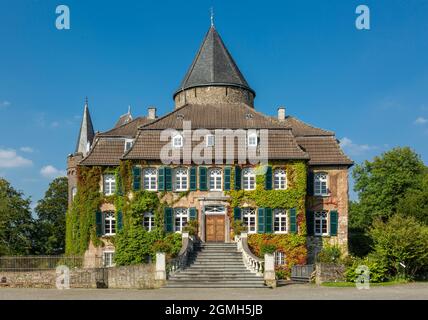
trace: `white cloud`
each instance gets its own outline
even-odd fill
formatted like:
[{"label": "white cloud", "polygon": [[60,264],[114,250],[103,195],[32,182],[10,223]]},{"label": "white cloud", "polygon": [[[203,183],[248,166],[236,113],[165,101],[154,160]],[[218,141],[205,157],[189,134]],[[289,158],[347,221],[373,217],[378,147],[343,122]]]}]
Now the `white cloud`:
[{"label": "white cloud", "polygon": [[0,109],[3,108],[5,108],[11,105],[12,104],[8,101],[0,101]]},{"label": "white cloud", "polygon": [[340,146],[351,155],[360,155],[371,150],[377,149],[378,148],[374,146],[370,146],[367,144],[362,144],[360,145],[355,143],[350,139],[346,137],[340,139]]},{"label": "white cloud", "polygon": [[20,151],[27,153],[33,153],[34,151],[34,149],[30,147],[22,147],[21,146]]},{"label": "white cloud", "polygon": [[60,170],[51,165],[48,165],[41,168],[40,173],[43,177],[50,179],[59,177],[66,176],[66,171],[62,170]]},{"label": "white cloud", "polygon": [[427,119],[423,117],[418,117],[414,122],[414,124],[418,125],[422,125],[428,123],[428,119]]},{"label": "white cloud", "polygon": [[8,150],[4,149],[0,149],[0,168],[14,168],[31,166],[32,165],[32,161],[28,159],[22,157],[17,154],[15,150],[9,149]]}]

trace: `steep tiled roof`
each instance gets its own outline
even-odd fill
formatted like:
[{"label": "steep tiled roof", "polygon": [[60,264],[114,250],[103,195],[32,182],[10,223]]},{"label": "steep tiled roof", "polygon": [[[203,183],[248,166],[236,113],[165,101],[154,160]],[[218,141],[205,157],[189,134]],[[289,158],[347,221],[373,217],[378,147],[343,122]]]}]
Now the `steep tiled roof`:
[{"label": "steep tiled roof", "polygon": [[253,90],[249,86],[223,42],[220,36],[214,27],[212,26],[207,33],[199,50],[175,95],[180,91],[194,87],[207,86],[233,86],[247,89],[255,94]]},{"label": "steep tiled roof", "polygon": [[339,144],[334,136],[305,136],[295,138],[298,144],[310,155],[309,165],[353,165],[353,161],[348,158],[343,152],[340,147]]},{"label": "steep tiled roof", "polygon": [[293,134],[293,135],[297,137],[302,136],[330,136],[335,134],[331,131],[328,131],[323,129],[317,128],[306,123],[296,118],[291,116],[287,116],[284,121],[280,121],[287,127],[292,128]]},{"label": "steep tiled roof", "polygon": [[242,103],[243,104],[210,104],[202,105],[188,104],[142,127],[144,130],[152,129],[161,130],[169,128],[176,129],[183,129],[183,121],[191,121],[192,128],[221,129],[235,129],[266,128],[270,129],[279,128],[284,128],[284,125],[277,120],[262,114]]},{"label": "steep tiled roof", "polygon": [[96,136],[94,145],[89,153],[79,164],[87,166],[96,165],[115,166],[120,164],[120,157],[124,154],[125,140],[124,138],[116,138],[100,137]]},{"label": "steep tiled roof", "polygon": [[135,137],[140,126],[144,125],[153,121],[145,117],[138,117],[131,121],[120,126],[114,128],[108,131],[101,133],[98,134],[98,136],[104,136],[102,137],[108,136],[113,137],[111,136],[124,137]]}]

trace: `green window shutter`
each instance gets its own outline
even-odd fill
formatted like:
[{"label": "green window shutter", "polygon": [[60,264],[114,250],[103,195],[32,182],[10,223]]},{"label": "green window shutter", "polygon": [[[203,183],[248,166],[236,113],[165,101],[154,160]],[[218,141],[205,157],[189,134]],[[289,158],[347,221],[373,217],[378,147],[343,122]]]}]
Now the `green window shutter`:
[{"label": "green window shutter", "polygon": [[102,236],[102,213],[101,211],[97,211],[96,214],[96,236],[98,237]]},{"label": "green window shutter", "polygon": [[235,222],[237,220],[241,220],[241,208],[239,207],[235,207],[234,210],[234,218]]},{"label": "green window shutter", "polygon": [[164,191],[165,189],[165,169],[164,167],[160,167],[158,170],[158,191]]},{"label": "green window shutter", "polygon": [[310,236],[314,235],[314,212],[310,211],[306,211],[306,221],[307,231],[307,235]]},{"label": "green window shutter", "polygon": [[164,213],[165,231],[168,232],[173,232],[173,209],[169,207],[167,207],[164,209]]},{"label": "green window shutter", "polygon": [[234,185],[234,187],[235,190],[240,190],[241,188],[241,168],[238,166],[235,167]]},{"label": "green window shutter", "polygon": [[231,167],[225,167],[224,170],[224,189],[225,191],[229,191],[231,188]]},{"label": "green window shutter", "polygon": [[202,191],[206,191],[207,189],[207,168],[205,167],[199,167],[199,189]]},{"label": "green window shutter", "polygon": [[117,214],[117,223],[116,221],[117,227],[117,231],[123,230],[122,229],[123,225],[123,215],[121,211],[118,211]]},{"label": "green window shutter", "polygon": [[265,208],[265,232],[268,233],[272,233],[273,219],[272,213],[272,209],[270,208]]},{"label": "green window shutter", "polygon": [[338,228],[338,212],[335,210],[334,210],[330,212],[330,235],[333,236],[337,236]]},{"label": "green window shutter", "polygon": [[297,223],[296,210],[297,209],[293,208],[291,209],[290,210],[290,233],[297,233]]},{"label": "green window shutter", "polygon": [[308,170],[307,181],[307,195],[312,196],[314,193],[314,176],[313,172],[309,171]]},{"label": "green window shutter", "polygon": [[265,208],[259,208],[258,211],[257,219],[258,219],[257,227],[258,233],[265,233]]},{"label": "green window shutter", "polygon": [[170,167],[166,167],[164,168],[165,186],[165,191],[172,191],[172,169]]},{"label": "green window shutter", "polygon": [[268,190],[272,190],[272,167],[268,165],[265,178],[265,189]]},{"label": "green window shutter", "polygon": [[197,209],[195,207],[191,207],[190,209],[189,207],[189,212],[190,220],[196,220],[197,218]]},{"label": "green window shutter", "polygon": [[196,167],[191,167],[190,170],[190,191],[196,191],[197,189],[197,171]]},{"label": "green window shutter", "polygon": [[136,166],[134,166],[132,172],[133,170],[133,190],[140,190],[141,188],[141,168]]}]

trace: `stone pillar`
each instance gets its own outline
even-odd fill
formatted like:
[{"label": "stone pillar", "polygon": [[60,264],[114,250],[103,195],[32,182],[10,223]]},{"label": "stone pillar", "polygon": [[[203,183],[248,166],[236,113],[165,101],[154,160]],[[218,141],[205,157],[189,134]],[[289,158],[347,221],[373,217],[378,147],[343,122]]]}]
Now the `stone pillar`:
[{"label": "stone pillar", "polygon": [[156,263],[155,276],[155,280],[158,286],[163,286],[166,282],[166,257],[165,253],[160,252],[156,252]]},{"label": "stone pillar", "polygon": [[264,280],[266,285],[270,287],[275,288],[277,283],[276,283],[275,262],[274,255],[272,254],[265,254],[264,259]]}]

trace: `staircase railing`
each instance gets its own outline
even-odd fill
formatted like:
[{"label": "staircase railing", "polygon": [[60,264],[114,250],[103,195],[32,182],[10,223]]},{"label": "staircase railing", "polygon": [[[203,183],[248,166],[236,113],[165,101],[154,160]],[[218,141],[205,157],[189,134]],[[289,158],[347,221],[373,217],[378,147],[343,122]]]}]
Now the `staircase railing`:
[{"label": "staircase railing", "polygon": [[255,273],[260,276],[262,276],[264,271],[264,260],[254,255],[250,250],[248,246],[247,237],[247,233],[241,233],[241,235],[237,237],[237,241],[238,251],[242,252],[243,261],[245,265],[249,271]]},{"label": "staircase railing", "polygon": [[182,233],[182,246],[180,251],[177,257],[171,260],[168,264],[168,274],[173,274],[178,271],[181,270],[185,269],[188,265],[188,260],[190,253],[194,250],[193,246],[194,242],[192,238],[191,237],[190,238],[188,233]]}]

